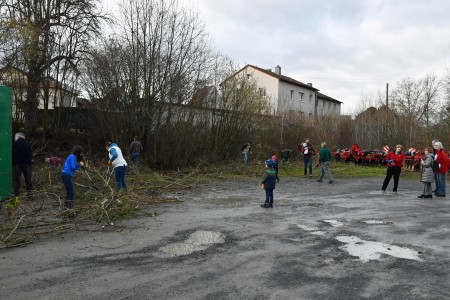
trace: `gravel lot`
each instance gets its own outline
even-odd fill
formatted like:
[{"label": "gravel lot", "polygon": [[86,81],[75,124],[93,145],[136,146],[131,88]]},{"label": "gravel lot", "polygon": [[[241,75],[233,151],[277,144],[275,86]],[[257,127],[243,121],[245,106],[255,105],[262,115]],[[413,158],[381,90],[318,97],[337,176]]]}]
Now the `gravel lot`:
[{"label": "gravel lot", "polygon": [[184,201],[154,207],[150,214],[102,228],[101,224],[88,231],[78,231],[41,239],[25,248],[1,250],[0,298],[5,299],[450,299],[450,201],[446,198],[418,199],[421,189],[420,182],[401,179],[398,194],[381,192],[382,178],[357,179],[347,180],[336,178],[335,184],[319,183],[313,178],[282,178],[275,191],[275,207],[271,209],[260,208],[266,194],[260,189],[259,178],[247,178],[243,180],[226,180],[206,183],[197,189],[171,195]]}]

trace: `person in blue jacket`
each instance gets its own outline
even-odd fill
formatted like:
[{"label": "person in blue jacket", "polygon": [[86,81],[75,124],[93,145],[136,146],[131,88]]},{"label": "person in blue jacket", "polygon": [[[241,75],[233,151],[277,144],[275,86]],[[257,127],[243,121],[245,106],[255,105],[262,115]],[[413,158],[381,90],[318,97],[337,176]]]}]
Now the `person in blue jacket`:
[{"label": "person in blue jacket", "polygon": [[77,170],[83,166],[84,166],[82,154],[83,150],[82,147],[77,145],[74,148],[70,155],[66,159],[62,171],[61,179],[63,183],[66,190],[66,198],[64,206],[64,210],[67,210],[73,208],[74,196],[75,196],[74,191],[73,185],[72,178]]}]

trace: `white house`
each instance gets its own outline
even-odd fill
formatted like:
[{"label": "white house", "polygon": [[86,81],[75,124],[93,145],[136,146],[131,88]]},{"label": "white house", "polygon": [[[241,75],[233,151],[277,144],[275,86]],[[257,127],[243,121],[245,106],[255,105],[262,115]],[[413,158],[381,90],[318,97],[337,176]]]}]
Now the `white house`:
[{"label": "white house", "polygon": [[275,67],[274,73],[271,69],[264,69],[248,64],[233,75],[256,80],[261,95],[267,98],[272,109],[272,114],[278,114],[288,112],[295,112],[304,117],[310,117],[324,115],[332,115],[339,116],[342,102],[326,95],[319,93],[319,89],[315,88],[310,82],[306,84],[292,78],[282,75],[280,66]]},{"label": "white house", "polygon": [[[62,84],[51,78],[46,78],[40,83],[39,90],[37,95],[38,99],[38,109],[44,109],[46,101],[48,101],[47,108],[51,110],[57,107],[76,107],[76,98],[79,92],[74,89]],[[13,112],[20,109],[21,104],[25,101],[27,92],[28,80],[26,72],[16,67],[6,67],[0,69],[0,83],[10,87],[13,89]]]}]

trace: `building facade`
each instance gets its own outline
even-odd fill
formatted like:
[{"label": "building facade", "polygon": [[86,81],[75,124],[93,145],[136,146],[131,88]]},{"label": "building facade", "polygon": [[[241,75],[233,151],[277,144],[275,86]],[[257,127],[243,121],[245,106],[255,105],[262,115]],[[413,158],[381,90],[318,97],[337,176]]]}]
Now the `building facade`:
[{"label": "building facade", "polygon": [[274,72],[270,69],[265,69],[251,65],[246,65],[232,76],[238,76],[242,78],[253,79],[256,81],[259,89],[260,95],[267,99],[271,109],[271,114],[294,113],[304,117],[310,117],[326,115],[340,116],[341,106],[342,102],[319,92],[319,89],[313,87],[312,83],[304,83],[287,76],[282,75],[280,66],[275,67]]}]

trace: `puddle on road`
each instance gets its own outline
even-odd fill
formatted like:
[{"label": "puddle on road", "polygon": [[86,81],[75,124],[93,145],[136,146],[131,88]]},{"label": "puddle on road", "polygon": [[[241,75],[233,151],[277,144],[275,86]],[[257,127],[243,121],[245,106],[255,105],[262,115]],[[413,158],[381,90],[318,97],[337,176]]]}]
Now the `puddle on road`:
[{"label": "puddle on road", "polygon": [[377,242],[362,240],[355,236],[337,236],[336,239],[347,244],[340,247],[342,249],[348,252],[350,255],[359,257],[362,262],[366,262],[371,260],[380,259],[382,254],[390,255],[394,257],[420,261],[421,259],[418,252],[411,249],[387,244],[379,242]]},{"label": "puddle on road", "polygon": [[219,232],[209,231],[196,231],[190,235],[188,239],[183,243],[174,243],[161,247],[159,250],[164,253],[173,256],[181,256],[188,255],[194,252],[204,250],[213,245],[219,243],[225,243],[225,235]]},{"label": "puddle on road", "polygon": [[197,231],[193,233],[192,233],[188,239],[185,243],[187,243],[197,245],[206,245],[220,243],[224,243],[224,236],[223,234],[219,232],[207,231]]},{"label": "puddle on road", "polygon": [[[366,262],[372,260],[380,259],[382,254],[390,255],[394,257],[421,261],[420,253],[411,249],[388,244],[380,242],[362,240],[355,236],[337,236],[336,239],[346,244],[338,248],[348,252],[352,256],[358,257],[362,262]],[[298,223],[297,227],[313,235],[319,235],[324,236],[328,232],[319,230],[317,227],[299,224]],[[362,221],[371,224],[393,224],[389,221],[371,220],[366,220]],[[323,220],[321,221],[326,222],[334,226],[343,226],[343,223],[333,220]]]},{"label": "puddle on road", "polygon": [[336,220],[322,220],[325,222],[329,224],[334,227],[337,227],[344,226],[344,223],[340,222]]}]

